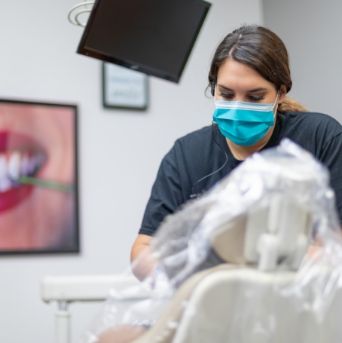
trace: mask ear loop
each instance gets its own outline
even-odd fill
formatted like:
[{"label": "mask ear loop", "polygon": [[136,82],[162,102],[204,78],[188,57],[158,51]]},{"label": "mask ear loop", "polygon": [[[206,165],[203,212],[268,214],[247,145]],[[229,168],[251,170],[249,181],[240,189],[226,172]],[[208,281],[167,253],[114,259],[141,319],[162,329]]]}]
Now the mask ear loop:
[{"label": "mask ear loop", "polygon": [[273,112],[276,117],[278,107],[279,105],[278,101],[279,99],[280,90],[278,90],[275,101],[274,100],[273,108]]},{"label": "mask ear loop", "polygon": [[279,95],[280,91],[278,90],[275,101],[274,102],[274,108],[277,104],[279,99]]}]

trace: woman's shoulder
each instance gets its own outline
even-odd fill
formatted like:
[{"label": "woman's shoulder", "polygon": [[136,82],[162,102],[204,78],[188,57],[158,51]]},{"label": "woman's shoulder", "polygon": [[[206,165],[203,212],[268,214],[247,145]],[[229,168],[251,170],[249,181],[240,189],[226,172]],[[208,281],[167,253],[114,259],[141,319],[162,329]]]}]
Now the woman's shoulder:
[{"label": "woman's shoulder", "polygon": [[176,140],[176,143],[183,144],[195,144],[208,143],[208,139],[212,138],[213,133],[213,129],[211,125],[210,126],[206,126],[186,134],[182,136]]},{"label": "woman's shoulder", "polygon": [[318,131],[324,133],[334,136],[342,133],[342,125],[337,119],[330,115],[318,112],[287,112],[283,114],[283,119],[285,126],[289,126],[298,127],[302,130]]},{"label": "woman's shoulder", "polygon": [[206,156],[202,158],[207,158],[211,154],[215,148],[216,144],[215,143],[218,139],[216,136],[216,132],[214,126],[210,125],[211,126],[206,126],[186,134],[178,138],[175,142],[171,150],[176,157],[189,159],[188,158],[193,159],[202,156]]},{"label": "woman's shoulder", "polygon": [[310,122],[313,123],[319,123],[336,124],[339,126],[341,126],[337,119],[330,115],[324,113],[318,112],[286,112],[282,114],[286,117],[297,120]]}]

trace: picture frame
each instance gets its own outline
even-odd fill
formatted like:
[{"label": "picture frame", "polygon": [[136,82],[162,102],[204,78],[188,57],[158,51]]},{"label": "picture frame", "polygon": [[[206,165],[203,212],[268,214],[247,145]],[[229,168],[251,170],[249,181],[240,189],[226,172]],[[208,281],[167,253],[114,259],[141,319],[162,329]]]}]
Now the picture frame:
[{"label": "picture frame", "polygon": [[102,63],[102,102],[104,108],[113,109],[122,109],[142,111],[147,110],[149,101],[149,83],[148,76],[140,72],[123,67],[119,65],[108,63]]},{"label": "picture frame", "polygon": [[7,254],[73,253],[80,252],[79,233],[78,178],[78,150],[77,146],[78,132],[78,108],[76,104],[55,103],[10,99],[0,99],[0,255]]}]

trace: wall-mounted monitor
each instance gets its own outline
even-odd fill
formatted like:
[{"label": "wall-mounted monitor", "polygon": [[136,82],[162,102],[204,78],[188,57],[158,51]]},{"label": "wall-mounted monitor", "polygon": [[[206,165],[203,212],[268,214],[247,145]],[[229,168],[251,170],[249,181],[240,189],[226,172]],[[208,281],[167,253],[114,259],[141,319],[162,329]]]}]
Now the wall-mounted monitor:
[{"label": "wall-mounted monitor", "polygon": [[77,50],[78,53],[127,67],[154,76],[172,81],[178,82],[211,4],[202,0],[97,0],[90,15],[82,37]]}]

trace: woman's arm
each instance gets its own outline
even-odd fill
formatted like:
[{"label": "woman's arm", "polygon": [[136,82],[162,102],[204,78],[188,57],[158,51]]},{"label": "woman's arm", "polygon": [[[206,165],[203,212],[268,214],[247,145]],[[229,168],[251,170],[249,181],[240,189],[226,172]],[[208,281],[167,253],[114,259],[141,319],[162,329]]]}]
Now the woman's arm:
[{"label": "woman's arm", "polygon": [[[142,280],[153,271],[157,263],[152,257],[150,247],[150,243],[153,236],[166,216],[175,212],[178,207],[184,203],[184,182],[181,182],[178,163],[179,158],[178,155],[182,155],[182,150],[179,143],[176,142],[170,151],[166,154],[161,163],[155,180],[152,188],[150,197],[148,201],[138,235],[133,244],[131,251],[131,255],[132,271],[138,279]],[[183,163],[181,163],[183,172],[188,173]],[[191,189],[191,184],[185,186]]]},{"label": "woman's arm", "polygon": [[156,266],[156,262],[153,258],[150,249],[150,244],[152,236],[147,235],[143,234],[139,234],[135,240],[132,246],[131,251],[131,257],[132,271],[135,276],[140,280],[142,280],[149,276]]}]

